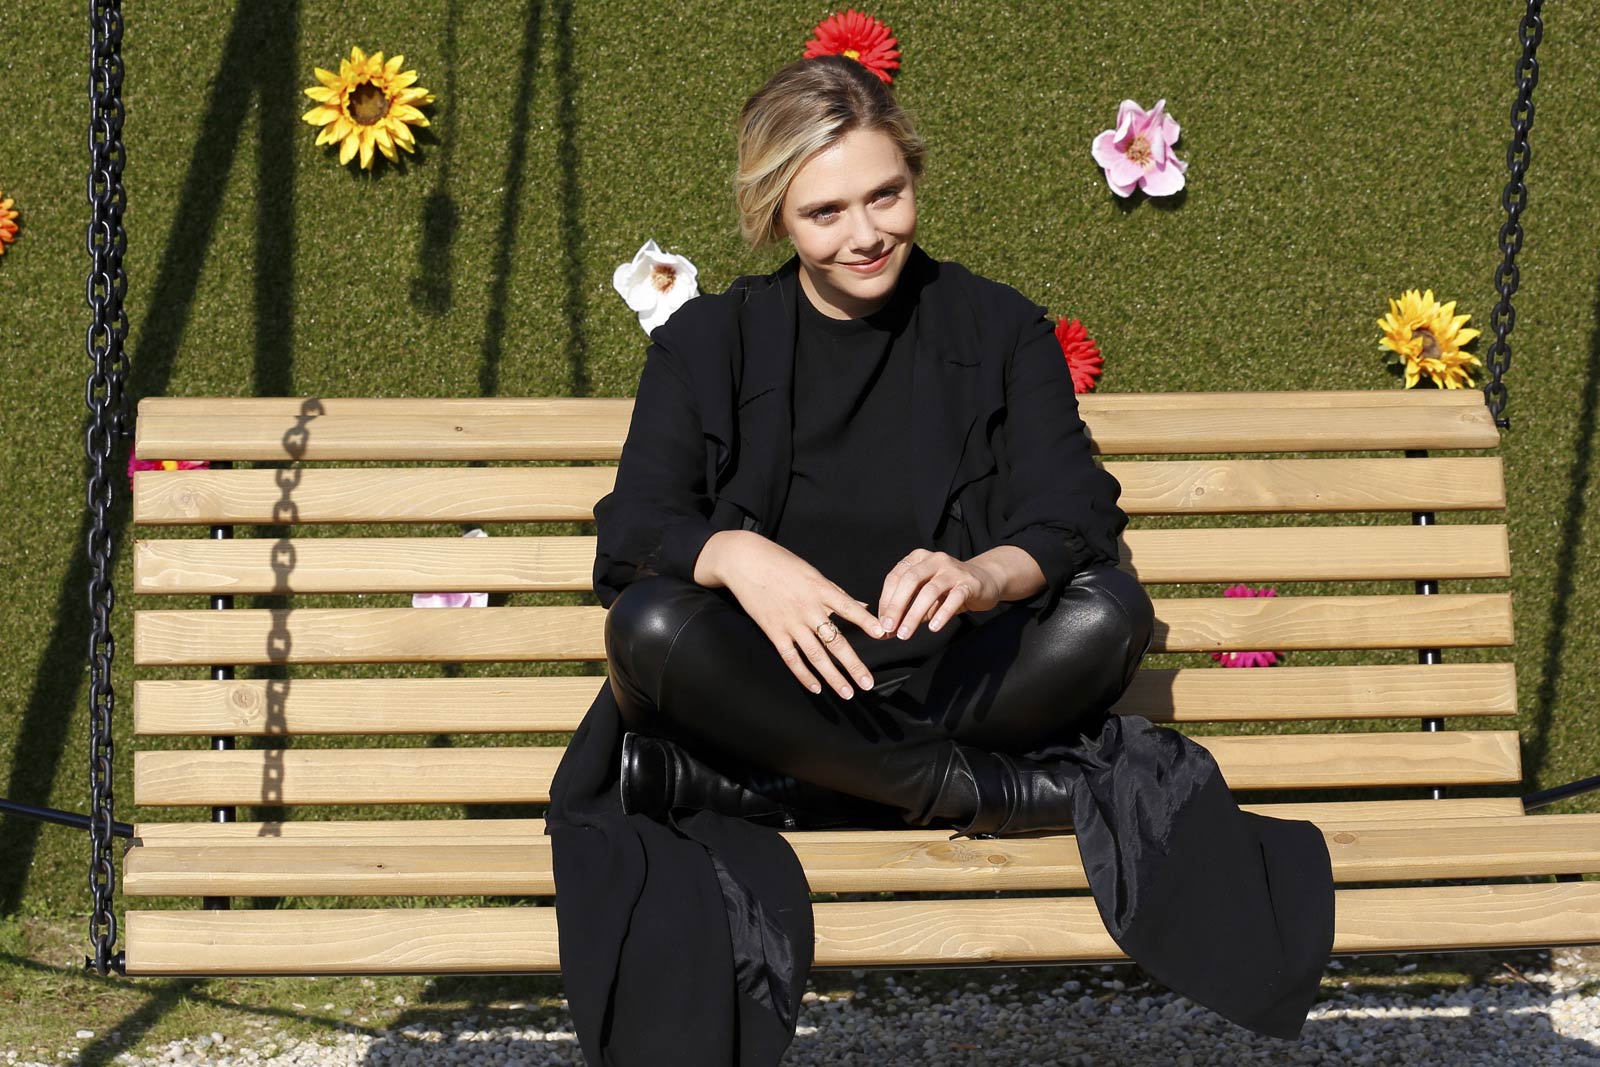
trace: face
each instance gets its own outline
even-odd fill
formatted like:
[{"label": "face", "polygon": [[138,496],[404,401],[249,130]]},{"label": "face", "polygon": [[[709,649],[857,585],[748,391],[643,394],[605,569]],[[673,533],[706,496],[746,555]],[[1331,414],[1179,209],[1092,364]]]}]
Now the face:
[{"label": "face", "polygon": [[857,129],[809,157],[792,180],[780,211],[779,231],[789,238],[800,261],[800,282],[814,306],[833,318],[857,318],[879,309],[887,302],[910,253],[916,228],[916,210],[911,174],[895,142],[884,131]]}]

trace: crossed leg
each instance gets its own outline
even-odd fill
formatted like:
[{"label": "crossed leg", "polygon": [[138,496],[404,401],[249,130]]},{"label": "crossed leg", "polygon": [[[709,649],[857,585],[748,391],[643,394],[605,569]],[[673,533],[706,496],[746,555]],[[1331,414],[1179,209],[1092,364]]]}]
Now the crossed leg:
[{"label": "crossed leg", "polygon": [[1019,754],[1073,731],[1094,731],[1133,677],[1154,633],[1151,602],[1136,579],[1108,564],[1079,570],[1048,613],[1018,602],[991,613],[915,668],[879,679],[875,688],[845,700],[827,688],[814,695],[800,685],[766,636],[728,593],[658,574],[635,581],[611,604],[605,630],[610,679],[623,719],[630,729],[672,738],[720,769],[761,768],[896,809],[909,824],[923,825],[933,818],[970,818],[970,798],[958,809],[941,788],[958,745]]}]

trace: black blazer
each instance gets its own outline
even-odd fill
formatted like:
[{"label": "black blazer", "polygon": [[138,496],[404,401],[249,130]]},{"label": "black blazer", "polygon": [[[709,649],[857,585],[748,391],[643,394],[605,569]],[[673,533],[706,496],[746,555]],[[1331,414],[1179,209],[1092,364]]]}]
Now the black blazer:
[{"label": "black blazer", "polygon": [[[914,515],[925,546],[965,559],[1000,544],[1015,544],[1032,554],[1048,581],[1038,600],[1053,600],[1074,573],[1091,562],[1118,562],[1118,538],[1128,519],[1117,503],[1121,485],[1094,462],[1066,363],[1045,310],[1006,285],[979,277],[955,262],[937,262],[915,245],[898,284],[911,287],[918,314],[908,433],[921,462],[911,470]],[[796,255],[771,275],[741,276],[722,294],[704,294],[687,302],[652,334],[613,491],[596,504],[595,592],[606,607],[634,578],[650,572],[690,579],[700,550],[713,532],[728,529],[774,530],[785,503],[791,466],[792,398],[799,262]]]}]

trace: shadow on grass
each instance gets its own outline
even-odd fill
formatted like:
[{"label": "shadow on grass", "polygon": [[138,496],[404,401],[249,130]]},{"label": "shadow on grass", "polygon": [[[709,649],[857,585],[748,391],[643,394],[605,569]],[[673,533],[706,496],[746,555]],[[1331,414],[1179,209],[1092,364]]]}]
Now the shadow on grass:
[{"label": "shadow on grass", "polygon": [[439,167],[433,190],[424,202],[422,213],[422,240],[418,253],[418,270],[410,285],[410,301],[413,307],[433,315],[444,315],[453,305],[453,246],[459,229],[461,213],[450,187],[451,162],[456,139],[459,0],[450,0],[446,8],[443,53],[444,70],[442,132],[438,149]]},{"label": "shadow on grass", "polygon": [[[293,229],[282,225],[293,209],[292,139],[296,131],[298,0],[241,0],[235,10],[201,120],[173,222],[163,241],[159,273],[149,299],[149,310],[130,348],[130,372],[126,388],[130,406],[143,396],[167,394],[174,363],[193,309],[194,299],[252,100],[260,92],[255,289],[254,311],[273,327],[256,330],[255,389],[288,390],[291,370]],[[88,616],[83,600],[90,573],[85,555],[76,551],[59,587],[49,637],[41,654],[18,731],[15,755],[2,795],[38,805],[48,805],[83,688]],[[36,850],[40,823],[11,817],[0,824],[0,914],[14,914],[23,898]],[[119,491],[109,525],[113,546],[120,547],[129,525],[127,494]],[[74,545],[83,545],[90,527],[87,514],[80,522]],[[113,477],[120,477],[122,452],[113,454]],[[137,171],[128,180],[137,188]]]},{"label": "shadow on grass", "polygon": [[[1596,429],[1596,411],[1600,404],[1600,282],[1596,282],[1595,325],[1591,334],[1588,360],[1583,373],[1574,448],[1567,477],[1569,487],[1556,546],[1554,569],[1555,587],[1549,599],[1548,637],[1531,724],[1524,738],[1524,781],[1528,789],[1556,784],[1541,781],[1549,755],[1551,729],[1558,696],[1568,663],[1565,653],[1571,616],[1570,602],[1575,590],[1575,575],[1580,548],[1587,542],[1584,531],[1586,502],[1591,483],[1593,441]],[[1585,768],[1583,773],[1600,773],[1600,768]]]},{"label": "shadow on grass", "polygon": [[538,65],[545,0],[529,0],[523,24],[509,143],[502,186],[503,194],[500,221],[496,235],[485,329],[480,348],[479,388],[481,396],[490,397],[498,394],[500,363],[502,359],[511,268],[517,228],[522,212],[534,85]]}]

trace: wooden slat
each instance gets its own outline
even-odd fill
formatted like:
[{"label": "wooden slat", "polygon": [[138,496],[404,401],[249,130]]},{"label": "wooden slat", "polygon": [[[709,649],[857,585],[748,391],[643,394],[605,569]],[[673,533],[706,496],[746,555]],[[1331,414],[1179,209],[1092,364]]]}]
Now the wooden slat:
[{"label": "wooden slat", "polygon": [[[237,400],[227,405],[204,399],[181,405],[140,403],[135,451],[144,459],[274,460],[432,460],[617,459],[631,412],[632,400],[609,398],[546,398],[504,399],[472,406],[465,400],[330,401],[274,398],[269,402]],[[1168,400],[1137,394],[1080,397],[1080,410],[1098,451],[1105,455],[1337,450],[1468,449],[1497,447],[1500,438],[1485,406],[1413,396],[1400,401],[1392,391],[1376,391],[1370,401],[1359,394],[1274,393],[1244,394],[1210,404],[1194,394]],[[1254,396],[1255,407],[1240,402]]]},{"label": "wooden slat", "polygon": [[[369,819],[357,820],[301,818],[288,820],[217,823],[202,820],[134,822],[134,836],[142,845],[223,847],[233,845],[256,846],[264,838],[291,844],[325,844],[333,841],[373,843],[501,843],[541,836],[546,832],[543,819]],[[1381,801],[1353,801],[1308,803],[1240,804],[1242,810],[1280,818],[1313,820],[1320,826],[1337,826],[1518,818],[1526,818],[1518,796]]]},{"label": "wooden slat", "polygon": [[[547,417],[564,412],[581,412],[595,403],[616,398],[526,397],[187,397],[153,396],[139,400],[138,419],[154,422],[197,414],[292,417],[306,411],[309,403],[320,414],[345,416],[384,415],[403,417],[430,411],[452,415],[489,414],[523,417]],[[1482,394],[1473,390],[1387,389],[1356,390],[1202,391],[1116,393],[1093,392],[1076,397],[1081,409],[1179,409],[1215,408],[1252,410],[1263,406],[1292,407],[1365,407],[1475,409],[1483,406]]]},{"label": "wooden slat", "polygon": [[136,665],[464,661],[604,660],[604,608],[597,606],[436,609],[256,609],[135,612],[134,655]]},{"label": "wooden slat", "polygon": [[634,407],[631,398],[573,398],[557,397],[478,401],[462,398],[324,400],[292,398],[189,399],[148,398],[139,402],[135,452],[142,459],[275,460],[468,460],[517,459],[616,460]]},{"label": "wooden slat", "polygon": [[1130,515],[1294,512],[1498,510],[1506,507],[1502,462],[1499,456],[1479,457],[1241,460],[1106,461],[1103,465],[1122,485],[1118,505]]},{"label": "wooden slat", "polygon": [[[488,839],[284,841],[258,837],[254,845],[139,844],[125,855],[123,891],[127,895],[549,895],[555,892],[550,839],[541,831]],[[804,832],[784,834],[804,868],[812,892],[939,892],[1089,888],[1076,839],[1071,833],[981,841],[953,840],[943,831],[909,830],[894,832]],[[1600,871],[1600,814],[1574,814],[1500,819],[1446,820],[1399,826],[1353,823],[1322,826],[1336,881],[1343,883],[1435,879],[1497,878]]]},{"label": "wooden slat", "polygon": [[[290,843],[318,844],[337,840],[374,843],[414,842],[489,843],[544,835],[543,819],[367,819],[359,820],[300,818],[286,821],[216,823],[202,820],[134,822],[134,836],[143,844],[216,847],[258,844],[263,837]],[[1518,796],[1410,800],[1256,804],[1240,803],[1241,810],[1279,818],[1312,820],[1320,826],[1362,824],[1410,824],[1421,821],[1501,819],[1526,817]]]},{"label": "wooden slat", "polygon": [[1156,632],[1151,652],[1173,652],[1266,649],[1285,651],[1345,648],[1481,647],[1511,645],[1513,638],[1510,594],[1439,594],[1433,595],[1224,598],[1155,598]]},{"label": "wooden slat", "polygon": [[[233,469],[135,472],[132,514],[137,525],[424,522],[497,522],[592,521],[594,504],[615,487],[615,465],[567,467],[299,468],[286,495],[277,469]],[[1122,484],[1119,506],[1130,515],[1502,509],[1506,506],[1501,457],[1254,460],[1107,461],[1103,467]]]},{"label": "wooden slat", "polygon": [[[134,684],[134,731],[137,736],[408,734],[574,731],[605,679],[601,675],[580,677],[331,679],[141,680]],[[1268,671],[1203,668],[1141,670],[1112,710],[1160,722],[1318,720],[1347,718],[1497,716],[1516,714],[1516,690],[1513,664],[1450,663],[1430,665],[1381,665],[1277,668]]]},{"label": "wooden slat", "polygon": [[1488,716],[1514,715],[1517,709],[1515,671],[1512,663],[1445,663],[1311,667],[1277,667],[1270,670],[1166,669],[1142,668],[1112,710],[1116,713],[1140,715],[1155,722],[1318,720],[1349,718]]},{"label": "wooden slat", "polygon": [[[260,975],[550,972],[560,969],[554,907],[128,911],[125,920],[128,975]],[[1012,962],[1098,962],[1125,959],[1106,931],[1091,897],[1056,899],[985,899],[814,904],[817,967]],[[1337,890],[1334,950],[1338,954],[1600,944],[1600,883],[1393,887]]]},{"label": "wooden slat", "polygon": [[[223,751],[150,751],[134,753],[134,802],[139,805],[506,803],[545,802],[561,748],[470,747],[461,748],[229,750]],[[1438,785],[1504,783],[1521,780],[1516,731],[1456,731],[1433,733],[1417,731],[1353,734],[1204,737],[1194,738],[1213,755],[1232,789],[1302,788],[1418,784]]]},{"label": "wooden slat", "polygon": [[[134,662],[138,666],[293,663],[572,660],[604,660],[603,630],[605,610],[598,606],[434,609],[384,608],[177,610],[135,611]],[[1272,649],[1279,650],[1501,646],[1513,643],[1510,594],[1489,594],[1228,598],[1155,598],[1156,632],[1151,652]]]},{"label": "wooden slat", "polygon": [[134,731],[136,735],[241,735],[408,734],[573,731],[605,681],[604,676],[542,677],[232,680],[139,680],[134,685]]},{"label": "wooden slat", "polygon": [[[593,521],[593,505],[615,486],[615,465],[561,467],[299,468],[286,500],[277,469],[233,469],[135,472],[133,494],[133,521],[141,525],[374,522],[478,522]],[[1463,462],[1456,460],[1402,462]]]},{"label": "wooden slat", "polygon": [[[199,594],[483,592],[591,591],[596,539],[579,536],[413,538],[276,538],[138,540],[135,544],[133,589],[140,594]],[[1243,581],[1295,581],[1459,579],[1509,576],[1510,564],[1506,526],[1465,525],[1244,528],[1127,531],[1121,542],[1125,568],[1145,583],[1209,583]]]}]

